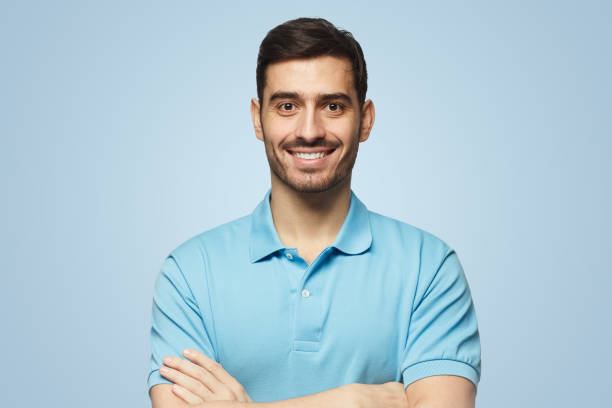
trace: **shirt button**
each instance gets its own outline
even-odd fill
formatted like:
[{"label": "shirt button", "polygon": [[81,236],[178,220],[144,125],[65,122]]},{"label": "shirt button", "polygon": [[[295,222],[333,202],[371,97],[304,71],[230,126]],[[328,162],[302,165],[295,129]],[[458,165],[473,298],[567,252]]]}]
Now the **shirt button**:
[{"label": "shirt button", "polygon": [[290,253],[286,253],[286,257],[290,260],[294,259],[293,258],[293,255]]},{"label": "shirt button", "polygon": [[302,297],[304,298],[308,298],[310,296],[310,292],[308,290],[304,289],[301,293]]}]

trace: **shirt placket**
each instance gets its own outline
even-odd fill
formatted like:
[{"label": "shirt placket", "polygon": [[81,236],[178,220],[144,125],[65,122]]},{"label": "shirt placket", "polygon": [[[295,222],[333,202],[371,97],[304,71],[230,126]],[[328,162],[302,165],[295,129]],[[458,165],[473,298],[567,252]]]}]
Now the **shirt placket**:
[{"label": "shirt placket", "polygon": [[324,258],[329,254],[331,247],[324,249],[314,261],[310,265],[302,258],[298,254],[296,248],[288,248],[284,254],[291,269],[298,274],[297,279],[293,281],[298,283],[293,292],[295,305],[294,326],[292,344],[292,351],[315,352],[320,349],[321,334],[324,316],[323,315],[323,303],[325,300],[322,295],[323,291],[319,286],[321,283],[321,279],[311,279],[314,275],[321,272]]}]

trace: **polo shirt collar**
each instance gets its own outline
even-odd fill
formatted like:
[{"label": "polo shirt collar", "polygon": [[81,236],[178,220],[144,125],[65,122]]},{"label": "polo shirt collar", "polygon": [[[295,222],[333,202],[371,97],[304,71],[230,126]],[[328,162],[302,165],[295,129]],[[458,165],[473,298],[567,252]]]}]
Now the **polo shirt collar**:
[{"label": "polo shirt collar", "polygon": [[[348,213],[338,234],[332,246],[344,253],[352,255],[364,252],[371,247],[372,237],[368,210],[351,189],[351,199]],[[285,248],[279,237],[274,225],[270,205],[271,188],[269,189],[264,198],[251,214],[251,226],[249,252],[251,264],[273,253]]]}]

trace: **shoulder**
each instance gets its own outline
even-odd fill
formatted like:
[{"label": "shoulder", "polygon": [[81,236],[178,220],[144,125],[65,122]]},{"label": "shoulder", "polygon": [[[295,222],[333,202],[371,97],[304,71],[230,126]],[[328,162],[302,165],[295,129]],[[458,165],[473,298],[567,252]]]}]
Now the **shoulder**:
[{"label": "shoulder", "polygon": [[377,213],[369,210],[369,215],[372,232],[373,243],[388,249],[405,253],[418,253],[419,258],[431,258],[432,261],[443,258],[453,251],[447,243],[438,237],[429,232],[400,220]]},{"label": "shoulder", "polygon": [[200,233],[183,242],[170,252],[168,258],[174,258],[177,264],[188,268],[201,266],[206,260],[210,256],[220,252],[225,252],[242,244],[247,245],[251,226],[251,219],[250,214],[239,218]]}]

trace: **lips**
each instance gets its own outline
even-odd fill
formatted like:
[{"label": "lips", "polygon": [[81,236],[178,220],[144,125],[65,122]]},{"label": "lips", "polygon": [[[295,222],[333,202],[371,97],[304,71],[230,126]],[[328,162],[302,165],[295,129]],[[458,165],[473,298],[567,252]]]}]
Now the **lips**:
[{"label": "lips", "polygon": [[336,149],[332,149],[302,150],[303,149],[297,150],[292,150],[286,149],[292,156],[302,159],[309,160],[313,160],[322,158],[332,153]]},{"label": "lips", "polygon": [[300,166],[319,166],[326,162],[327,158],[336,150],[335,148],[329,149],[320,149],[316,149],[305,150],[301,149],[297,150],[286,150],[291,156],[294,162],[295,163]]}]

